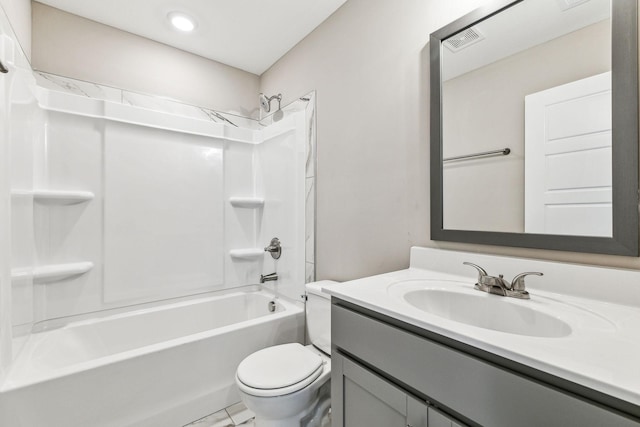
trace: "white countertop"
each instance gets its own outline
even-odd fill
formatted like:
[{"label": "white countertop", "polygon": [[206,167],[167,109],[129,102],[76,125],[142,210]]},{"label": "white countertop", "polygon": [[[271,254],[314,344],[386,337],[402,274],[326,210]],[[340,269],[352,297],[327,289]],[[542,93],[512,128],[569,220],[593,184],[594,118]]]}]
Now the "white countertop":
[{"label": "white countertop", "polygon": [[[421,310],[404,301],[398,290],[424,287],[425,279],[443,289],[466,292],[466,285],[472,292],[483,293],[471,289],[476,282],[474,273],[461,266],[460,270],[474,277],[415,267],[413,249],[412,254],[412,268],[324,287],[325,291],[333,296],[410,324],[509,359],[640,406],[640,308],[632,306],[577,296],[550,292],[527,286],[531,296],[530,301],[485,294],[489,298],[504,298],[515,304],[520,304],[547,312],[571,325],[572,331],[568,336],[552,338],[525,336],[486,329],[454,321]],[[537,262],[548,269],[557,269],[559,264],[555,265]],[[446,251],[427,250],[430,256]],[[640,281],[636,281],[637,287],[633,292],[640,292]],[[474,254],[469,254],[468,261],[475,262]],[[549,313],[549,304],[558,312]],[[518,259],[509,259],[513,264]],[[430,264],[438,262],[431,259]]]}]

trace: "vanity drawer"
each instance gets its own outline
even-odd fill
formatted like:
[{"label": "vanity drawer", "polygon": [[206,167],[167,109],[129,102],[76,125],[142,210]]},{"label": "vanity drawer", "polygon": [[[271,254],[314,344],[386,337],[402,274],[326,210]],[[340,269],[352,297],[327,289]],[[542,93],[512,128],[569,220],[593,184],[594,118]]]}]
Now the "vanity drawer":
[{"label": "vanity drawer", "polygon": [[628,418],[601,405],[512,371],[373,318],[336,304],[335,299],[332,308],[332,342],[333,348],[364,363],[395,382],[417,391],[440,406],[481,426],[494,427],[566,427],[571,426],[590,427],[640,427],[640,420]]}]

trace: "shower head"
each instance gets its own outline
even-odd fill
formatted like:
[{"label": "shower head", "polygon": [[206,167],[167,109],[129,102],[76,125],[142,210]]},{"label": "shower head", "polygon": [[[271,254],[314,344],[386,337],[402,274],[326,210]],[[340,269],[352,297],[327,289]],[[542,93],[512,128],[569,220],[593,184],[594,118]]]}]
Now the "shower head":
[{"label": "shower head", "polygon": [[270,99],[266,97],[263,93],[260,93],[259,98],[261,108],[266,112],[269,112],[270,110]]},{"label": "shower head", "polygon": [[260,103],[261,107],[265,112],[270,113],[271,109],[270,105],[271,101],[275,99],[278,100],[279,105],[278,106],[278,110],[280,110],[280,103],[282,98],[282,94],[279,94],[268,97],[262,93],[260,93],[259,98]]}]

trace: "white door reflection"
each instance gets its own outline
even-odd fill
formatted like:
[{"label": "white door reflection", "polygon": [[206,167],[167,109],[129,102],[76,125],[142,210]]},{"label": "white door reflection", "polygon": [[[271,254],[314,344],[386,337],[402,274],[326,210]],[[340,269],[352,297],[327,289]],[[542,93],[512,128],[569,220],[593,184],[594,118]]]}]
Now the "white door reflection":
[{"label": "white door reflection", "polygon": [[612,237],[612,168],[611,145],[611,73],[605,73],[525,96],[525,233]]}]

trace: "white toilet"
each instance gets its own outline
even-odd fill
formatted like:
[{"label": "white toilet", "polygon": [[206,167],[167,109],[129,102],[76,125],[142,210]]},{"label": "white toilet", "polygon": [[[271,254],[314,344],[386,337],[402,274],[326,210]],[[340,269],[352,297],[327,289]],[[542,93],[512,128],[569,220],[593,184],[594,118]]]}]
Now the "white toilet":
[{"label": "white toilet", "polygon": [[331,281],[323,281],[306,284],[307,295],[306,312],[308,338],[312,345],[304,346],[297,343],[285,344],[266,348],[249,355],[239,364],[236,374],[236,381],[243,403],[256,415],[255,422],[256,427],[324,427],[330,404],[331,347],[330,328],[330,296],[321,291],[321,287],[336,283]]}]

